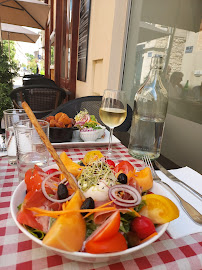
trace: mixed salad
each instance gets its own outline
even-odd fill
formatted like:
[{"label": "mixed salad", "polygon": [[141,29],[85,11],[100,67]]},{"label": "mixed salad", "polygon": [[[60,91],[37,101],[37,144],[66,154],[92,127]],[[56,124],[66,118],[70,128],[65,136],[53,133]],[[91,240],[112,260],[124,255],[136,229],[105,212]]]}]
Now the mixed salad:
[{"label": "mixed salad", "polygon": [[99,123],[97,121],[96,117],[94,115],[90,115],[86,109],[85,109],[81,111],[74,117],[75,122],[75,126],[79,128],[80,130],[85,131],[91,131],[101,129],[101,127]]},{"label": "mixed salad", "polygon": [[72,190],[68,182],[64,177],[61,172],[56,169],[52,169],[45,172],[37,166],[27,171],[25,175],[25,180],[27,191],[26,195],[22,204],[18,206],[17,220],[21,224],[32,234],[43,241],[43,243],[49,246],[72,252],[77,251],[97,254],[122,251],[140,244],[157,235],[156,228],[159,224],[167,223],[179,216],[179,210],[173,202],[164,196],[153,194],[150,190],[153,184],[152,174],[148,167],[138,172],[129,161],[122,161],[116,164],[111,160],[107,160],[100,151],[89,151],[79,163],[74,162],[64,152],[59,156],[67,169],[72,175],[78,187],[76,191]]}]

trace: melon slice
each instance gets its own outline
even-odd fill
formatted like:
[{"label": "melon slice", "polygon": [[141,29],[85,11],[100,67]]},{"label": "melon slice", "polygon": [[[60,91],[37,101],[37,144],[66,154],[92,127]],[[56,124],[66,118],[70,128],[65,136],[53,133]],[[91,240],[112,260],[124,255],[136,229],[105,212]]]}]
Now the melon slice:
[{"label": "melon slice", "polygon": [[[71,213],[63,215],[60,216],[54,223],[46,235],[43,240],[43,243],[49,246],[60,249],[72,252],[79,251],[82,247],[83,243],[85,239],[86,231],[86,225],[84,220],[81,214],[77,212],[78,213]],[[82,201],[79,190],[78,192],[77,190],[75,194],[73,197],[70,202],[66,205],[65,209],[72,209],[79,210],[82,204]]]}]

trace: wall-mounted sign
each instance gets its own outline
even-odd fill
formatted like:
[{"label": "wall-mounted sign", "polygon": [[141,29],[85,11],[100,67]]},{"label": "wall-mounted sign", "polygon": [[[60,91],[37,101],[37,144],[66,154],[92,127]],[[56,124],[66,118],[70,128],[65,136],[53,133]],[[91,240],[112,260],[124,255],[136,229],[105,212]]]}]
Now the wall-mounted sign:
[{"label": "wall-mounted sign", "polygon": [[202,70],[195,70],[194,73],[195,76],[198,77],[202,76]]},{"label": "wall-mounted sign", "polygon": [[193,49],[193,46],[187,46],[185,50],[185,53],[192,53]]},{"label": "wall-mounted sign", "polygon": [[77,80],[83,81],[86,81],[87,66],[88,46],[89,33],[90,15],[90,10],[91,0],[81,0],[80,7],[80,18],[79,33],[79,37],[78,56],[78,61]]}]

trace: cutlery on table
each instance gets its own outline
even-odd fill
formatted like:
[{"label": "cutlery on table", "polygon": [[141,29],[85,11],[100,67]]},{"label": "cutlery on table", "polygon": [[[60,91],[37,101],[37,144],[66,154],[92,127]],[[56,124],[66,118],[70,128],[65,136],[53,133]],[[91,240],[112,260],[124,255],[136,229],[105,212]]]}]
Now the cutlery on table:
[{"label": "cutlery on table", "polygon": [[177,192],[166,183],[160,179],[158,175],[157,175],[155,170],[154,169],[153,165],[149,157],[144,155],[143,160],[145,163],[151,170],[153,178],[154,181],[160,184],[167,186],[175,195],[179,201],[182,207],[182,208],[189,217],[196,223],[200,225],[202,225],[202,215],[191,205],[183,199],[182,198]]},{"label": "cutlery on table", "polygon": [[159,169],[171,180],[175,182],[183,185],[188,189],[192,191],[193,195],[195,195],[199,197],[201,199],[202,199],[202,195],[196,191],[196,190],[192,188],[184,182],[179,179],[176,177],[171,173],[164,168],[161,164],[156,161],[154,161],[154,162],[158,169]]}]

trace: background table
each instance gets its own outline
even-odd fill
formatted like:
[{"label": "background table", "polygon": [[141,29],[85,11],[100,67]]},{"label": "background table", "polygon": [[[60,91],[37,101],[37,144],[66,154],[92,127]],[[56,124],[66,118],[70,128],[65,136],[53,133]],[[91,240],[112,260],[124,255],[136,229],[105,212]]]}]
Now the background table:
[{"label": "background table", "polygon": [[[124,261],[119,261],[112,264],[104,263],[95,264],[91,263],[85,263],[75,262],[54,254],[54,253],[38,245],[29,239],[18,229],[13,220],[10,213],[10,200],[13,192],[18,184],[17,167],[8,165],[7,158],[4,157],[0,159],[0,270],[4,269],[9,270],[13,269],[26,270],[52,269],[57,270],[63,269],[74,270],[119,270],[150,269],[162,270],[167,269],[178,270],[176,269],[187,270],[192,269],[197,270],[202,269],[202,251],[201,247],[202,241],[202,234],[197,234],[191,235],[178,239],[172,239],[167,232],[163,235],[154,243],[130,256]],[[127,149],[121,144],[117,144],[114,148],[114,153],[113,158],[118,162],[122,160],[127,160],[137,167],[141,169],[142,165],[139,161],[132,158],[128,153]],[[90,148],[71,148],[64,149],[71,158],[75,161],[82,159],[86,152],[96,149]],[[108,148],[97,148],[97,150],[106,151]],[[62,149],[57,152],[60,153],[64,150]],[[54,161],[50,160],[50,165]]]}]

